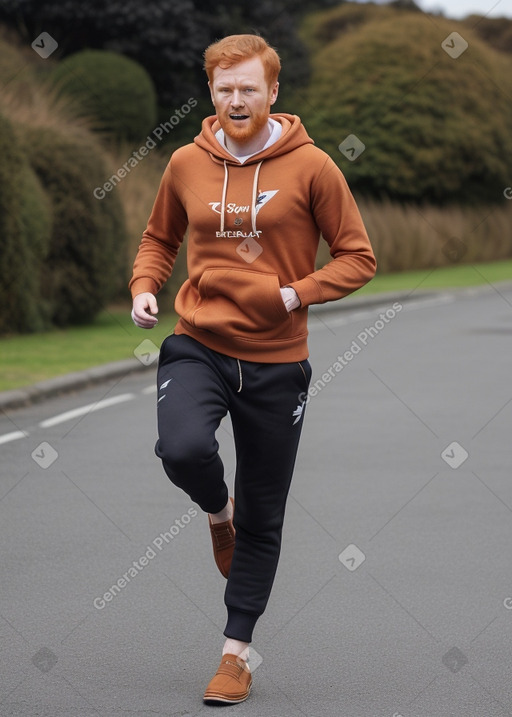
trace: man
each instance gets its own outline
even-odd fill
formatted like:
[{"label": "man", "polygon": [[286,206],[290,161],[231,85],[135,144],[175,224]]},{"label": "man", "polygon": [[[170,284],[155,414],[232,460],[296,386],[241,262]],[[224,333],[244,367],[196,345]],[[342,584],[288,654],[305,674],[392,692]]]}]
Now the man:
[{"label": "man", "polygon": [[[247,660],[254,627],[266,607],[278,564],[285,507],[297,451],[311,369],[307,360],[307,306],[341,298],[367,283],[375,274],[375,259],[357,207],[340,170],[327,154],[315,147],[297,116],[269,113],[278,96],[279,55],[259,36],[236,34],[213,44],[205,51],[205,68],[216,116],[206,117],[194,142],[175,151],[167,167],[135,261],[130,286],[133,298],[132,317],[137,326],[150,329],[157,323],[156,295],[171,273],[178,250],[188,227],[188,278],[178,292],[174,307],[180,317],[173,332],[161,345],[158,373],[158,440],[155,449],[169,478],[208,514],[215,560],[227,583],[224,600],[228,612],[221,663],[202,698],[208,704],[234,704],[248,698],[252,680]],[[237,459],[233,499],[229,497],[215,435],[221,419],[230,412]],[[320,233],[329,244],[332,261],[315,272],[315,260]]]}]

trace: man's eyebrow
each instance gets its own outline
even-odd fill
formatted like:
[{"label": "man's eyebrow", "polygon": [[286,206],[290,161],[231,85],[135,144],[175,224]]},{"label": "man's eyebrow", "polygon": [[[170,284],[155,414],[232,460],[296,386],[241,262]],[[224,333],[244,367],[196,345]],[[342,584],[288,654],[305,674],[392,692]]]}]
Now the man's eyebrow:
[{"label": "man's eyebrow", "polygon": [[262,82],[253,78],[243,78],[239,80],[226,79],[214,81],[214,85],[215,84],[220,87],[225,86],[230,86],[238,82],[238,84],[243,85],[256,86]]}]

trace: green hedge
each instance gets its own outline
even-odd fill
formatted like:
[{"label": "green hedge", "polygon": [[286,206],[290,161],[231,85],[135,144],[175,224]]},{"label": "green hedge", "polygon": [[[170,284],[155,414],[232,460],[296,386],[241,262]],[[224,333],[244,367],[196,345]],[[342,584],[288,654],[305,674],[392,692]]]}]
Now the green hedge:
[{"label": "green hedge", "polygon": [[[296,100],[306,127],[319,146],[326,150],[342,168],[353,190],[362,195],[435,204],[501,202],[503,189],[510,184],[510,157],[512,153],[512,107],[509,100],[512,90],[512,58],[498,53],[460,24],[436,17],[435,22],[420,13],[375,6],[361,7],[351,3],[313,17],[303,30],[313,51],[313,76],[309,88]],[[469,44],[468,49],[455,59],[442,49],[442,41],[456,30]],[[337,147],[352,133],[366,146],[363,153],[352,162]]]},{"label": "green hedge", "polygon": [[116,294],[126,279],[126,266],[127,242],[123,208],[117,195],[113,192],[100,201],[93,196],[93,189],[104,182],[109,174],[100,150],[88,137],[79,135],[62,135],[51,129],[24,128],[21,132],[25,149],[34,169],[51,199],[53,224],[50,247],[42,267],[42,297],[53,325],[62,326],[89,322]]},{"label": "green hedge", "polygon": [[156,94],[152,80],[146,70],[136,62],[124,56],[113,52],[101,50],[84,50],[68,57],[57,65],[52,74],[52,80],[60,90],[79,102],[82,114],[93,119],[93,128],[118,140],[137,143],[144,139],[157,123],[157,103]]},{"label": "green hedge", "polygon": [[[12,38],[10,40],[0,35],[0,85],[2,89],[2,95],[6,93],[15,93],[18,103],[31,98],[36,80],[36,75],[34,71],[34,64],[32,58],[26,56],[26,47],[20,47],[19,41]],[[35,55],[29,46],[29,51]],[[4,32],[0,25],[0,32]]]},{"label": "green hedge", "polygon": [[0,204],[0,232],[1,242],[0,265],[0,334],[36,331],[44,327],[46,317],[45,308],[40,299],[40,265],[48,247],[50,232],[50,212],[43,190],[29,165],[11,124],[6,118],[0,115]]},{"label": "green hedge", "polygon": [[17,142],[11,124],[7,119],[0,115],[0,155],[3,159],[0,163],[0,233],[2,244],[0,259],[0,333],[5,333],[17,327],[19,319],[18,301],[23,291],[23,262],[18,239],[23,236],[20,217],[21,207],[22,177],[21,169],[24,159],[23,153]]},{"label": "green hedge", "polygon": [[42,283],[43,275],[42,269],[49,251],[53,225],[51,203],[36,174],[27,161],[22,172],[23,187],[22,192],[20,218],[27,251],[27,265],[23,272],[25,288],[25,295],[23,300],[25,321],[22,331],[39,331],[49,328],[51,315],[48,303],[44,300],[44,296]]}]

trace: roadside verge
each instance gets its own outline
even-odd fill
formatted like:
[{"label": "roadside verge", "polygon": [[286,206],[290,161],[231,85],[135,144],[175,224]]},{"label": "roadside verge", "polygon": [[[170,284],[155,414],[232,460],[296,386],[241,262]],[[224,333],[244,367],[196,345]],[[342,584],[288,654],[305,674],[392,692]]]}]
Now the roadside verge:
[{"label": "roadside verge", "polygon": [[[0,411],[24,407],[62,394],[80,390],[93,385],[141,371],[156,371],[158,353],[147,353],[141,356],[108,363],[78,372],[69,373],[49,379],[18,389],[0,392]],[[311,314],[353,311],[388,305],[396,302],[405,303],[411,300],[417,301],[441,293],[447,292],[461,294],[498,290],[495,286],[486,285],[457,289],[449,288],[437,290],[388,292],[359,297],[355,296],[319,305],[314,305],[311,309]],[[503,285],[510,288],[510,281]]]}]

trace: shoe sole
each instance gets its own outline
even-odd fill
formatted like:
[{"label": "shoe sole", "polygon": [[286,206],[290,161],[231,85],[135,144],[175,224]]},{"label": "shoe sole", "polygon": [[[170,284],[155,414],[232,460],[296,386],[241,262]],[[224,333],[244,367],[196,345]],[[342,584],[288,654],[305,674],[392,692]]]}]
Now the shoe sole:
[{"label": "shoe sole", "polygon": [[247,694],[243,697],[239,699],[231,699],[224,697],[211,695],[213,696],[204,697],[203,700],[204,704],[208,705],[237,704],[245,701],[249,696],[252,688],[252,684],[248,690]]}]

